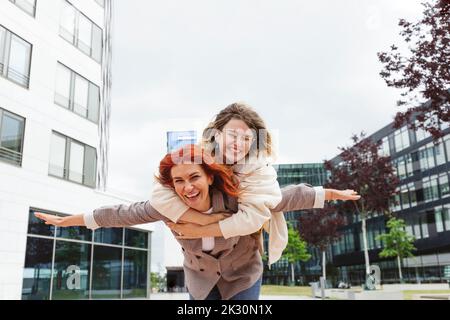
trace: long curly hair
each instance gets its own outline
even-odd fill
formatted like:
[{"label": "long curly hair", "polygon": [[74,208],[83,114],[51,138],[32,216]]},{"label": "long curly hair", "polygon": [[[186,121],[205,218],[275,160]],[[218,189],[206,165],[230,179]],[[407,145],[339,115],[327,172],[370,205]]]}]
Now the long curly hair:
[{"label": "long curly hair", "polygon": [[212,157],[200,146],[194,144],[190,144],[168,154],[160,161],[159,170],[159,174],[155,176],[155,179],[164,186],[174,189],[173,178],[172,180],[171,170],[174,166],[182,164],[196,164],[200,165],[206,174],[213,177],[212,187],[232,197],[237,197],[240,195],[239,182],[235,176],[231,168],[221,164],[216,163]]}]

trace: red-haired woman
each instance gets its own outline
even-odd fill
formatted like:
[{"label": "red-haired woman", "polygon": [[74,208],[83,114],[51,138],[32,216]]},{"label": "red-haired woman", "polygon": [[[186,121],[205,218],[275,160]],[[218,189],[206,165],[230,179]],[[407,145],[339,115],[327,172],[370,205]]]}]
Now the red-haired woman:
[{"label": "red-haired woman", "polygon": [[[184,255],[184,268],[186,283],[191,299],[255,300],[259,298],[263,268],[260,243],[257,238],[250,235],[227,238],[217,237],[186,239],[180,232],[172,231],[180,244]],[[160,163],[158,182],[174,190],[178,196],[187,206],[205,214],[205,223],[202,228],[217,228],[215,223],[236,212],[238,207],[237,198],[240,192],[239,187],[231,169],[223,165],[218,164],[199,147],[192,145],[164,157]],[[86,226],[92,229],[100,227],[124,227],[151,222],[162,221],[169,223],[169,219],[157,212],[148,201],[125,205],[120,205],[100,208],[91,213],[64,217],[36,213],[37,217],[46,221],[46,223],[62,227],[77,226]],[[282,202],[273,210],[282,211],[291,211],[312,208],[315,200],[315,190],[307,185],[290,186],[282,191]]]}]

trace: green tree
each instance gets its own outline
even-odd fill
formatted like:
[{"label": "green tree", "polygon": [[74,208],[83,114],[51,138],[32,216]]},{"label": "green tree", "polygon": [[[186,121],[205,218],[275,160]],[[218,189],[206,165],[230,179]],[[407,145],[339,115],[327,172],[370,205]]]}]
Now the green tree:
[{"label": "green tree", "polygon": [[164,275],[160,275],[159,273],[155,272],[151,272],[150,276],[151,278],[151,285],[153,290],[157,290],[159,292],[163,291],[166,286],[166,276]]},{"label": "green tree", "polygon": [[415,240],[414,236],[409,235],[405,230],[405,224],[404,220],[393,217],[387,222],[387,226],[389,229],[389,233],[382,234],[377,236],[377,240],[381,240],[383,242],[384,246],[383,250],[380,252],[379,256],[383,258],[393,257],[397,257],[397,261],[398,265],[400,281],[402,282],[403,280],[401,268],[403,258],[413,256],[412,251],[416,250],[413,244],[414,240]]},{"label": "green tree", "polygon": [[307,250],[307,244],[300,236],[299,231],[294,229],[292,223],[288,222],[288,243],[286,248],[283,253],[283,258],[287,259],[290,265],[291,269],[291,283],[295,284],[295,279],[294,266],[297,261],[301,261],[305,262],[309,260],[311,257]]}]

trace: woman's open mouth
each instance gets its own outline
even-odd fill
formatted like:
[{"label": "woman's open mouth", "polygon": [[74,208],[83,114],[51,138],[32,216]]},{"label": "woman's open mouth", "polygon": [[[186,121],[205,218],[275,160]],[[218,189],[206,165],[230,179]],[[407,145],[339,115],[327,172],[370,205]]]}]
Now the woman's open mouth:
[{"label": "woman's open mouth", "polygon": [[185,195],[185,199],[186,198],[191,201],[197,200],[200,195],[200,192],[195,192],[197,193],[188,194],[190,195]]}]

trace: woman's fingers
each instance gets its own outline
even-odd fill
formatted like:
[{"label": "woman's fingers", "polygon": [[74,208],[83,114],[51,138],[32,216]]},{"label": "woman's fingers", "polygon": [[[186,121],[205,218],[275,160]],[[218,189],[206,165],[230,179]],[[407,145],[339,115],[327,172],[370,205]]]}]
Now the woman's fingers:
[{"label": "woman's fingers", "polygon": [[48,225],[59,225],[62,221],[62,219],[63,218],[52,215],[40,213],[35,213],[35,216],[40,219],[45,221],[45,224]]}]

